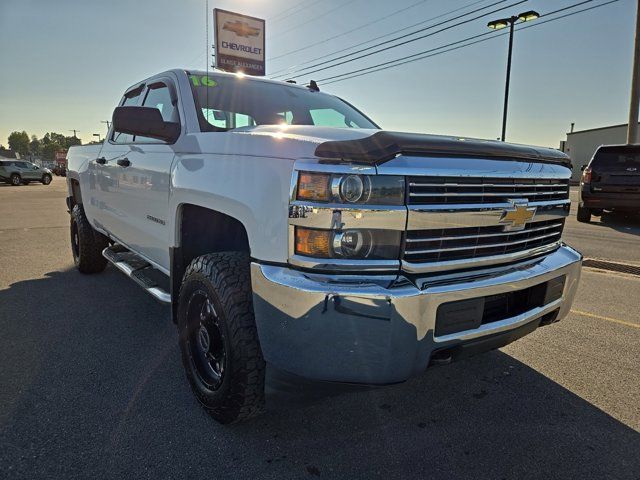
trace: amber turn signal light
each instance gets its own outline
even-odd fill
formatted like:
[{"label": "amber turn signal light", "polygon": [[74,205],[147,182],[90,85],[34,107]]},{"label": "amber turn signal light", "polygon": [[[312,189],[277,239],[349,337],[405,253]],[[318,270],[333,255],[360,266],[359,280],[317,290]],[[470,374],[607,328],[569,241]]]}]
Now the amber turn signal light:
[{"label": "amber turn signal light", "polygon": [[327,230],[316,230],[297,227],[295,231],[295,253],[308,256],[326,258],[330,257],[330,247],[332,235],[332,232]]},{"label": "amber turn signal light", "polygon": [[329,201],[331,196],[330,189],[330,175],[326,174],[310,173],[301,173],[299,176],[297,198],[300,200],[325,201]]}]

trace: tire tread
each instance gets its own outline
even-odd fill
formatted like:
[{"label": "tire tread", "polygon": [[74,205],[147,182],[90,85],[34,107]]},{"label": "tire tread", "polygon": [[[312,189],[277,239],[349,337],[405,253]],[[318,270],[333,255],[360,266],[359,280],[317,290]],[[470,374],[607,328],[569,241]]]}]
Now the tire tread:
[{"label": "tire tread", "polygon": [[264,387],[265,365],[260,346],[254,316],[248,254],[241,252],[224,252],[204,255],[193,260],[186,270],[182,281],[180,298],[187,282],[193,279],[205,279],[210,282],[223,308],[232,357],[231,361],[232,371],[225,374],[231,375],[229,393],[223,402],[214,407],[204,402],[195,389],[196,395],[207,411],[220,423],[231,423],[243,421],[260,414],[264,408]]},{"label": "tire tread", "polygon": [[102,256],[102,250],[108,246],[107,239],[95,231],[89,222],[81,204],[76,204],[73,208],[71,215],[71,221],[76,223],[78,230],[78,238],[80,246],[80,252],[78,260],[74,258],[77,267],[80,272],[87,274],[102,272],[105,268],[107,264],[107,260]]}]

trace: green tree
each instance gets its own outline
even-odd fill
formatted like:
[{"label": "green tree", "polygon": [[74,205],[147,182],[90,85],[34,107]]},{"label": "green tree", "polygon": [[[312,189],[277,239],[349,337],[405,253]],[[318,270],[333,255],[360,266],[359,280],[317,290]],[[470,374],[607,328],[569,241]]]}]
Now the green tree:
[{"label": "green tree", "polygon": [[72,146],[81,145],[81,140],[77,137],[72,136],[68,137],[65,137],[65,148],[68,148]]},{"label": "green tree", "polygon": [[29,151],[29,142],[30,142],[28,134],[24,131],[21,132],[15,131],[9,135],[8,140],[9,148],[17,152],[22,156],[26,156]]},{"label": "green tree", "polygon": [[36,156],[40,156],[42,152],[41,151],[41,143],[39,139],[38,139],[36,135],[32,135],[31,140],[29,146],[29,150],[32,155]]}]

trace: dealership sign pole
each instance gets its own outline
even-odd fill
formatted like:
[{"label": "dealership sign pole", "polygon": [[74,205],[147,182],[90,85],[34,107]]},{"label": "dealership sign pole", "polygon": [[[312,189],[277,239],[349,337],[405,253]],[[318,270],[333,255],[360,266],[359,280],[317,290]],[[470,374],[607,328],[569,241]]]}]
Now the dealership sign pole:
[{"label": "dealership sign pole", "polygon": [[216,67],[222,70],[233,72],[240,72],[257,76],[264,76],[266,71],[265,66],[265,20],[219,9],[214,9],[215,41],[215,55]]}]

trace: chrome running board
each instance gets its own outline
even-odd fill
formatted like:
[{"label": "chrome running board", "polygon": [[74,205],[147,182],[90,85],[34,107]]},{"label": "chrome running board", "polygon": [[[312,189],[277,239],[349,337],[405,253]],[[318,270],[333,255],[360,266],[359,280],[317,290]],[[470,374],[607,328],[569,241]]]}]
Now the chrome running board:
[{"label": "chrome running board", "polygon": [[134,253],[119,245],[116,244],[106,248],[102,251],[102,255],[119,270],[132,279],[148,293],[157,300],[164,304],[171,304],[171,295],[153,278],[161,275],[166,277],[166,275],[153,267],[146,261],[138,256]]}]

